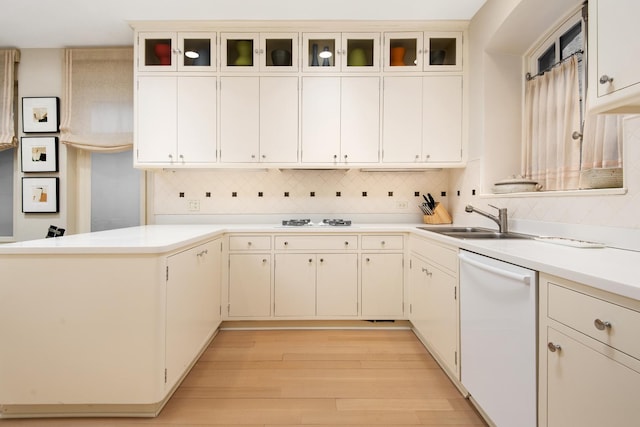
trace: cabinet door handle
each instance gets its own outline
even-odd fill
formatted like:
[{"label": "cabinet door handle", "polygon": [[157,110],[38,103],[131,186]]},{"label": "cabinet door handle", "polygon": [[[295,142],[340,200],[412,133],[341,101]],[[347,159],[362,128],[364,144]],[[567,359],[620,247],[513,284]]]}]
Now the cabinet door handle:
[{"label": "cabinet door handle", "polygon": [[599,79],[599,83],[602,84],[612,83],[614,79],[611,77],[605,74],[606,75],[602,75]]},{"label": "cabinet door handle", "polygon": [[597,329],[601,331],[611,327],[612,326],[610,322],[601,320],[602,319],[596,318],[594,321],[594,325],[596,328]]},{"label": "cabinet door handle", "polygon": [[554,352],[559,351],[561,350],[561,346],[559,344],[555,344],[551,342],[549,342],[547,346],[549,350],[549,351]]},{"label": "cabinet door handle", "polygon": [[202,257],[207,254],[208,254],[208,250],[206,249],[196,254],[198,257]]}]

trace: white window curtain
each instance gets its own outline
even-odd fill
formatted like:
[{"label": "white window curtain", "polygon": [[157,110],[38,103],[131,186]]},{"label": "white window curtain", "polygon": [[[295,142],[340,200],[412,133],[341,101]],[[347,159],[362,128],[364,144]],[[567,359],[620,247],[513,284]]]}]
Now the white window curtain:
[{"label": "white window curtain", "polygon": [[537,181],[546,190],[563,190],[579,188],[580,162],[580,141],[572,138],[573,131],[580,131],[580,113],[578,65],[576,56],[572,56],[551,70],[526,82],[525,97],[525,145],[523,174],[527,177]]},{"label": "white window curtain", "polygon": [[79,48],[65,49],[64,92],[62,103],[61,141],[66,144],[83,150],[105,152],[117,152],[131,149],[133,144],[133,50],[130,46],[120,48]]},{"label": "white window curtain", "polygon": [[623,115],[599,114],[601,115],[587,115],[585,119],[583,135],[582,169],[586,170],[600,168],[622,168],[623,151],[622,149],[623,137],[623,130],[622,121]]},{"label": "white window curtain", "polygon": [[16,49],[0,49],[0,151],[16,147],[18,143],[16,135],[16,95],[15,91],[16,65],[19,61],[20,57],[20,51]]}]

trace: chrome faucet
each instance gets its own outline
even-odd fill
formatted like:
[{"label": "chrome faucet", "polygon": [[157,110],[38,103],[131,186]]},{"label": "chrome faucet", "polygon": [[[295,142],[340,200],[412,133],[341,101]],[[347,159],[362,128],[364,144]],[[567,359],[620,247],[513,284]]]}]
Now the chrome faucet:
[{"label": "chrome faucet", "polygon": [[508,233],[508,219],[507,208],[499,208],[493,205],[488,205],[498,210],[498,216],[487,213],[475,208],[470,205],[465,206],[465,211],[469,213],[475,212],[492,220],[498,224],[500,234],[501,233]]}]

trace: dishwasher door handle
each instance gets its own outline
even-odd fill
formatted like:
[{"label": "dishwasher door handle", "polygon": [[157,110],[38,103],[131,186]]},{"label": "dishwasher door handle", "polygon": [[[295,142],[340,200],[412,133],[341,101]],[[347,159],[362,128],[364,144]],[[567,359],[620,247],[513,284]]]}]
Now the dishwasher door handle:
[{"label": "dishwasher door handle", "polygon": [[465,256],[464,253],[459,253],[458,256],[461,262],[463,262],[475,267],[489,272],[494,274],[516,280],[525,284],[529,285],[531,280],[531,276],[520,274],[499,268],[483,263],[476,261]]}]

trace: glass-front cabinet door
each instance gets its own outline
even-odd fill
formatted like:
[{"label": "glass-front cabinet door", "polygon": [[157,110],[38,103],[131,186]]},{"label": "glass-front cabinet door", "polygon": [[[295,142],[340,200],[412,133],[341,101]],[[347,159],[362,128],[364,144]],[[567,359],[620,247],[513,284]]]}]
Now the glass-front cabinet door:
[{"label": "glass-front cabinet door", "polygon": [[379,56],[380,48],[380,33],[342,33],[342,72],[375,72],[380,70],[380,60]]},{"label": "glass-front cabinet door", "polygon": [[216,32],[191,32],[189,33],[178,33],[178,45],[180,51],[178,55],[178,71],[213,71],[216,67]]},{"label": "glass-front cabinet door", "polygon": [[190,32],[186,33],[164,32],[146,32],[138,34],[138,71],[214,71],[216,66],[215,60],[216,32]]},{"label": "glass-front cabinet door", "polygon": [[341,38],[340,33],[304,33],[302,47],[302,69],[306,72],[333,72],[340,71],[341,67]]},{"label": "glass-front cabinet door", "polygon": [[259,67],[258,57],[259,53],[259,33],[221,33],[221,68],[223,71],[236,72],[254,72],[258,71]]},{"label": "glass-front cabinet door", "polygon": [[298,70],[298,33],[261,33],[260,38],[259,59],[261,71],[284,72]]},{"label": "glass-front cabinet door", "polygon": [[398,33],[385,33],[384,38],[383,58],[384,62],[383,69],[388,72],[407,71],[422,71],[423,67],[423,32],[400,32]]},{"label": "glass-front cabinet door", "polygon": [[429,32],[424,34],[424,71],[462,71],[462,32]]}]

